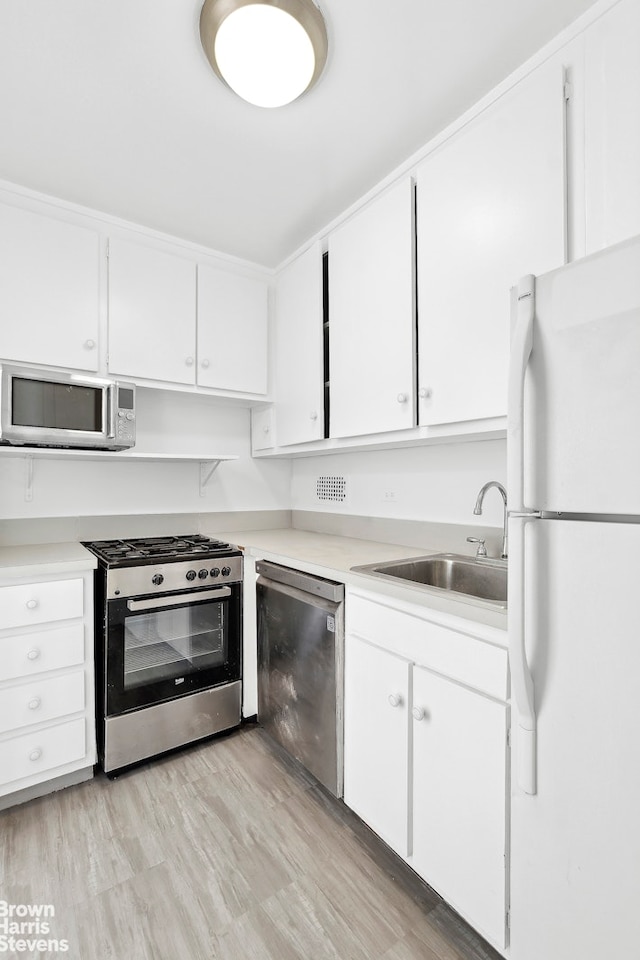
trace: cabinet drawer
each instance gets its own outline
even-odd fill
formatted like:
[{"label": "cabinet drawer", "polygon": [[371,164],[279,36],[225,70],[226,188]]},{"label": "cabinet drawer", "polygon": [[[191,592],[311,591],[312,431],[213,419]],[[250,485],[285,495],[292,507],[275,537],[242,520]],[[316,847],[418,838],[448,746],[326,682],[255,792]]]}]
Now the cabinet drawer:
[{"label": "cabinet drawer", "polygon": [[508,699],[508,657],[507,650],[487,642],[473,635],[472,628],[469,633],[442,625],[385,605],[350,594],[346,604],[347,631],[439,673],[477,689],[501,700]]},{"label": "cabinet drawer", "polygon": [[54,582],[45,582],[4,587],[0,588],[0,610],[2,611],[1,624],[3,628],[31,625],[66,619],[83,617],[83,579],[74,579]]},{"label": "cabinet drawer", "polygon": [[0,691],[0,733],[75,713],[85,708],[85,680],[83,671],[78,671],[71,674],[43,680],[33,680],[15,687]]},{"label": "cabinet drawer", "polygon": [[7,784],[82,759],[86,753],[86,739],[85,718],[78,719],[34,733],[15,737],[0,744],[0,783]]},{"label": "cabinet drawer", "polygon": [[75,623],[68,626],[38,631],[24,635],[0,637],[0,681],[30,676],[61,668],[82,664],[84,660],[84,623]]}]

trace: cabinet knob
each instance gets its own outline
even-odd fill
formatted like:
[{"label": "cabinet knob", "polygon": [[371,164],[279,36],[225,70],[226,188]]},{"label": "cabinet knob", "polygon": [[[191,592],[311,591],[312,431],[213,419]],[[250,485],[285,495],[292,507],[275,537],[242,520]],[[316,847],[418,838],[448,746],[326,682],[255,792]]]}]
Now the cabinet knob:
[{"label": "cabinet knob", "polygon": [[405,393],[398,393],[397,398],[397,402],[401,404],[402,404],[406,403],[408,399],[408,395]]},{"label": "cabinet knob", "polygon": [[38,747],[34,749],[29,753],[29,760],[34,762],[40,759],[42,755],[42,749]]},{"label": "cabinet knob", "polygon": [[188,366],[192,366],[194,362],[194,358],[190,356],[188,356],[185,361],[186,365]]},{"label": "cabinet knob", "polygon": [[418,392],[419,397],[422,399],[430,399],[432,395],[432,389],[429,387],[421,387]]},{"label": "cabinet knob", "polygon": [[415,721],[422,721],[425,717],[426,713],[424,709],[420,707],[413,707],[412,711],[412,715]]},{"label": "cabinet knob", "polygon": [[204,359],[201,363],[202,368],[206,369],[210,366],[210,362],[208,359]]},{"label": "cabinet knob", "polygon": [[27,654],[27,658],[32,661],[37,660],[40,656],[40,649],[34,648],[29,650]]},{"label": "cabinet knob", "polygon": [[85,348],[89,350],[93,350],[95,348],[96,344],[95,340],[91,339],[87,339],[84,344]]},{"label": "cabinet knob", "polygon": [[390,694],[388,697],[388,701],[391,707],[399,707],[402,703],[402,699],[401,695],[397,694]]},{"label": "cabinet knob", "polygon": [[310,418],[312,421],[316,421],[318,419],[318,415],[317,411],[312,411],[310,414]]},{"label": "cabinet knob", "polygon": [[270,428],[267,424],[263,427],[263,431],[265,434],[269,434],[270,430]]},{"label": "cabinet knob", "polygon": [[38,605],[38,601],[34,599],[31,599],[26,602],[26,607],[31,610],[36,609]]},{"label": "cabinet knob", "polygon": [[41,697],[33,697],[28,703],[28,708],[31,710],[37,710],[41,705]]}]

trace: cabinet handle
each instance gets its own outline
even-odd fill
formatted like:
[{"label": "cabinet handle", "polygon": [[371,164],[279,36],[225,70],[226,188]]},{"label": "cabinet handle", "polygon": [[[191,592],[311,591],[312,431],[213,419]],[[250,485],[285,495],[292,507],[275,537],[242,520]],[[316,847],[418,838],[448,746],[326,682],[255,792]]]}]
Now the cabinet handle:
[{"label": "cabinet handle", "polygon": [[194,362],[194,358],[190,356],[186,358],[185,362],[187,366],[192,366]]},{"label": "cabinet handle", "polygon": [[408,395],[405,393],[398,393],[397,398],[397,402],[401,404],[402,404],[406,403],[408,399]]},{"label": "cabinet handle", "polygon": [[390,694],[388,697],[388,701],[391,707],[399,707],[402,703],[402,696],[398,694]]},{"label": "cabinet handle", "polygon": [[40,759],[42,755],[42,749],[38,747],[34,749],[29,753],[29,760],[34,762]]},{"label": "cabinet handle", "polygon": [[32,648],[34,649],[29,650],[27,654],[27,658],[32,661],[37,660],[40,656],[40,650],[36,648]]},{"label": "cabinet handle", "polygon": [[96,342],[92,339],[87,339],[84,344],[85,348],[89,350],[93,350],[96,346]]},{"label": "cabinet handle", "polygon": [[425,710],[420,707],[413,707],[412,711],[412,715],[415,721],[420,721],[425,718],[426,714]]},{"label": "cabinet handle", "polygon": [[41,705],[41,697],[33,697],[28,703],[28,708],[31,710],[37,710]]},{"label": "cabinet handle", "polygon": [[202,368],[207,368],[210,366],[210,362],[208,359],[204,359],[201,364]]},{"label": "cabinet handle", "polygon": [[265,434],[269,434],[270,431],[270,427],[267,425],[263,427],[263,431]]},{"label": "cabinet handle", "polygon": [[317,411],[312,411],[310,414],[310,418],[312,421],[316,421],[318,419],[318,415]]},{"label": "cabinet handle", "polygon": [[31,599],[26,602],[26,607],[31,610],[36,609],[38,605],[38,601],[34,599]]},{"label": "cabinet handle", "polygon": [[419,397],[422,399],[430,399],[432,395],[432,389],[429,387],[421,387],[418,392]]}]

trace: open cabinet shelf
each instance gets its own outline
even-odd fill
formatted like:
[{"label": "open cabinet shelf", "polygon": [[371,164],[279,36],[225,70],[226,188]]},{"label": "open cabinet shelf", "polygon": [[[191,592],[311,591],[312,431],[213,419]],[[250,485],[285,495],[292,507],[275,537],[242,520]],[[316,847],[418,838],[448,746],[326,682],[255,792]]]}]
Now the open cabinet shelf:
[{"label": "open cabinet shelf", "polygon": [[200,495],[204,497],[204,489],[221,462],[236,461],[239,456],[233,455],[194,453],[158,453],[135,451],[108,451],[12,446],[0,446],[0,456],[25,459],[25,501],[32,501],[33,495],[34,460],[39,459],[99,461],[124,462],[199,462],[200,466],[199,484],[200,488]]}]

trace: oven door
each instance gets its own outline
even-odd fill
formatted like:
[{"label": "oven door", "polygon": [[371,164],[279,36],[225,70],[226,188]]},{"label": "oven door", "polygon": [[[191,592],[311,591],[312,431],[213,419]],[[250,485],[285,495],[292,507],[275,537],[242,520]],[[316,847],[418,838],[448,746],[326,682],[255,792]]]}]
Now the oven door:
[{"label": "oven door", "polygon": [[166,595],[107,600],[105,671],[106,716],[114,716],[129,710],[169,700],[196,691],[240,679],[241,601],[241,585],[236,585]]}]

